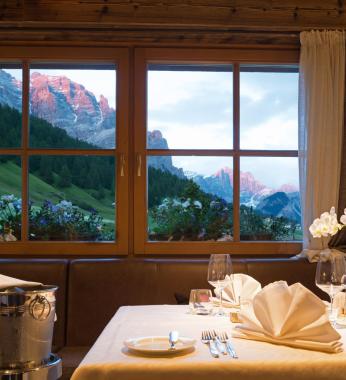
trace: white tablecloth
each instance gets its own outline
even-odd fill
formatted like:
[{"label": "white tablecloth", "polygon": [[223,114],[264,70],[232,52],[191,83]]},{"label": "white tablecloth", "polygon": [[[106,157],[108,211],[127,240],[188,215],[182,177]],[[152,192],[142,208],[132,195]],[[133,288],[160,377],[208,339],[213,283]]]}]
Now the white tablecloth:
[{"label": "white tablecloth", "polygon": [[[221,317],[199,316],[188,314],[188,306],[158,305],[153,306],[136,306],[120,308],[111,320],[73,375],[72,380],[208,380],[212,379],[223,380],[237,379],[244,380],[346,380],[346,352],[335,354],[330,354],[293,348],[266,343],[232,338],[233,343],[239,357],[238,361],[228,356],[222,356],[218,359],[212,358],[209,353],[208,347],[200,342],[201,330],[214,329],[220,331],[227,331],[231,336],[232,325],[229,319]],[[129,338],[156,335],[168,335],[169,330],[178,330],[180,335],[197,339],[196,349],[192,352],[185,355],[170,357],[142,357],[129,352],[124,348],[123,341]],[[343,339],[345,352],[346,350],[346,329],[338,329]]]}]

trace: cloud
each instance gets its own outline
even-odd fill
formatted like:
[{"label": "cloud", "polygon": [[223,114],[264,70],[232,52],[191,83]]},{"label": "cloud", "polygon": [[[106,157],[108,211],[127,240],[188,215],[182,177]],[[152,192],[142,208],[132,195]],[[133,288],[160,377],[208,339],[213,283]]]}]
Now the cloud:
[{"label": "cloud", "polygon": [[293,118],[288,118],[285,113],[281,113],[268,118],[268,119],[261,123],[256,125],[242,127],[240,132],[241,142],[241,149],[255,149],[272,150],[279,149],[296,150],[298,147],[298,131],[297,120]]},{"label": "cloud", "polygon": [[218,122],[212,123],[183,123],[172,121],[151,120],[148,123],[149,130],[160,130],[167,141],[170,149],[232,149],[233,145],[233,138],[232,125],[229,123]]},{"label": "cloud", "polygon": [[255,84],[247,81],[241,81],[240,88],[240,96],[246,98],[248,98],[250,101],[255,103],[260,101],[264,99],[267,93],[267,91]]},{"label": "cloud", "polygon": [[224,94],[229,97],[233,89],[232,72],[198,72],[176,71],[148,71],[148,111],[155,111],[168,107],[172,107],[185,102],[201,97],[201,95],[211,93],[220,97]]}]

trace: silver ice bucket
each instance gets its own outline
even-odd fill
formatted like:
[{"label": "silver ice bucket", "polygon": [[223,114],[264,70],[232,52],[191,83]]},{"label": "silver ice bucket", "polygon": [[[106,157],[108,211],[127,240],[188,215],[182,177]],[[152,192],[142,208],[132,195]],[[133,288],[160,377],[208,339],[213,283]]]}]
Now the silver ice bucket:
[{"label": "silver ice bucket", "polygon": [[10,288],[0,291],[0,369],[23,369],[36,367],[45,364],[50,359],[54,323],[55,317],[56,286],[45,285],[41,286],[18,288]]}]

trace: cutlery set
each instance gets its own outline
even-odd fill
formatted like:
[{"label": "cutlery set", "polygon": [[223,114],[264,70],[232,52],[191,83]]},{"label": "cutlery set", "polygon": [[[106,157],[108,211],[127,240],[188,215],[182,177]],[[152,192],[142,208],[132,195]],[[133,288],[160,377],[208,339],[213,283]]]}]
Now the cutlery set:
[{"label": "cutlery set", "polygon": [[210,331],[206,330],[207,331],[202,331],[201,342],[209,346],[210,354],[215,358],[219,358],[219,355],[225,355],[229,354],[233,359],[239,359],[230,340],[226,332],[218,333],[214,330]]}]

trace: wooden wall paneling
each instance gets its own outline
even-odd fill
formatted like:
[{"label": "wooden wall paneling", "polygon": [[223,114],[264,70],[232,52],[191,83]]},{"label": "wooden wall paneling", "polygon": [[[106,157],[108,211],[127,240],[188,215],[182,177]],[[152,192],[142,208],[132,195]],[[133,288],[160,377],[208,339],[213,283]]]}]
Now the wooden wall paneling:
[{"label": "wooden wall paneling", "polygon": [[[31,1],[20,1],[15,5],[2,8],[5,9],[3,18],[16,19],[23,21],[39,21],[50,22],[54,21],[69,22],[93,22],[116,23],[128,23],[139,24],[143,23],[168,24],[200,24],[214,24],[250,28],[254,26],[288,28],[307,27],[306,23],[316,26],[333,25],[342,25],[345,21],[344,2],[335,0],[329,1],[316,0],[304,1],[293,0],[279,1],[253,1],[202,1],[198,0],[172,1],[147,0],[127,1],[94,1],[62,0],[58,1],[50,0],[35,0]],[[17,9],[17,17],[14,16]]]}]

